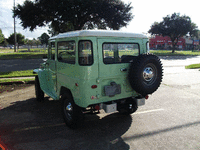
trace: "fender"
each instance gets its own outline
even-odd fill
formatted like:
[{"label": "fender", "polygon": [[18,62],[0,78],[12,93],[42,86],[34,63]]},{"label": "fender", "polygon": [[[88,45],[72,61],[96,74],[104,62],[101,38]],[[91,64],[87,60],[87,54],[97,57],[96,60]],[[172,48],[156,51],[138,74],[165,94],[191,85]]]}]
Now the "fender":
[{"label": "fender", "polygon": [[59,100],[59,95],[58,95],[53,91],[52,90],[52,89],[49,84],[49,73],[47,69],[34,69],[33,72],[39,75],[38,76],[38,77],[41,89],[42,89],[42,91],[51,97],[55,100]]},{"label": "fender", "polygon": [[38,75],[38,77],[41,89],[45,92],[47,91],[48,87],[46,79],[47,79],[46,74],[47,76],[47,70],[45,69],[34,69],[33,72],[34,73]]}]

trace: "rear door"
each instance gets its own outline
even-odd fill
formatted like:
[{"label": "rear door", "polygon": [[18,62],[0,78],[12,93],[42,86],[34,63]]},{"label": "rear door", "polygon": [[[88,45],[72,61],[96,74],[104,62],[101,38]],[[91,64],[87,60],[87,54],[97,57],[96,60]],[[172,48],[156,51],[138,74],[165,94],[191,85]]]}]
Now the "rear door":
[{"label": "rear door", "polygon": [[120,39],[111,39],[107,38],[109,39],[98,39],[99,62],[99,78],[101,82],[102,90],[102,96],[108,96],[113,97],[111,96],[117,95],[120,97],[125,97],[127,96],[127,92],[131,92],[133,91],[128,81],[128,72],[131,61],[132,60],[137,56],[138,56],[140,51],[139,46],[139,42],[140,41],[127,39],[128,40]]}]

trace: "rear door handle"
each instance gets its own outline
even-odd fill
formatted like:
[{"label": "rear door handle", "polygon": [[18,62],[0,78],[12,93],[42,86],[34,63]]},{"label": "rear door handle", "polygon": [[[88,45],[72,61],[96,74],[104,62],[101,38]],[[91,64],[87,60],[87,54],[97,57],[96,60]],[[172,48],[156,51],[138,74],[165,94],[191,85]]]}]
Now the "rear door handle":
[{"label": "rear door handle", "polygon": [[127,69],[125,68],[121,68],[120,71],[123,72],[127,71]]}]

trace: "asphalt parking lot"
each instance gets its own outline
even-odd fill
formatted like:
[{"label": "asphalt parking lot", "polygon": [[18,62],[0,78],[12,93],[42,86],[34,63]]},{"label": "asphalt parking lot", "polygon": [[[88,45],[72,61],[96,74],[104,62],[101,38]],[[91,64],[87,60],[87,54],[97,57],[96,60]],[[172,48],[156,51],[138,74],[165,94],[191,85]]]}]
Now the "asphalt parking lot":
[{"label": "asphalt parking lot", "polygon": [[125,150],[146,150],[191,149],[200,149],[200,77],[200,72],[198,69],[190,70],[183,69],[185,65],[187,65],[200,62],[200,57],[161,57],[164,68],[164,74],[163,81],[159,89],[149,97],[145,105],[139,108],[137,112],[129,116],[124,116],[117,113],[110,114],[86,115],[85,122],[82,127],[76,130],[72,130],[65,126],[60,111],[60,103],[57,101],[53,101],[47,97],[44,103],[39,103],[35,101],[34,86],[32,86],[14,91],[9,93],[5,92],[0,95],[0,140],[10,149],[22,150],[26,149],[31,150],[50,149],[67,150]]}]

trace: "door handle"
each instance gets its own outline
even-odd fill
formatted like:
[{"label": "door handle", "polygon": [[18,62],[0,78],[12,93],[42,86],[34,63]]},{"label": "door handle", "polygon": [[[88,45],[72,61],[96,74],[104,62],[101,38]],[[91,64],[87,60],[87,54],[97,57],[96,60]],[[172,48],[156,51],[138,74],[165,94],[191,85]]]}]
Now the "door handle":
[{"label": "door handle", "polygon": [[127,71],[127,69],[125,68],[121,68],[120,71],[123,72]]}]

